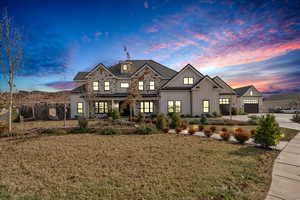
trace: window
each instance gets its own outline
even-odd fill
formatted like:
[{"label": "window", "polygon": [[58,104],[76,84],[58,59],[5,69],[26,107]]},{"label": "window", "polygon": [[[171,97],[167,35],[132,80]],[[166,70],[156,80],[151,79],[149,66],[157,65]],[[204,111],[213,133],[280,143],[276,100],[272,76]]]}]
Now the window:
[{"label": "window", "polygon": [[107,102],[95,102],[95,113],[97,114],[104,113],[108,113],[108,106]]},{"label": "window", "polygon": [[253,96],[253,91],[251,90],[250,92],[250,96]]},{"label": "window", "polygon": [[125,63],[122,68],[125,72],[126,71],[128,70],[128,67]]},{"label": "window", "polygon": [[220,98],[219,100],[219,104],[229,104],[229,99],[227,98]]},{"label": "window", "polygon": [[194,78],[192,77],[187,77],[183,79],[183,81],[185,85],[192,85],[194,82]]},{"label": "window", "polygon": [[83,104],[84,103],[81,102],[77,103],[77,112],[78,114],[82,114],[83,112]]},{"label": "window", "polygon": [[94,91],[98,91],[99,89],[99,82],[98,81],[94,81],[93,84],[93,89]]},{"label": "window", "polygon": [[110,89],[110,82],[109,81],[105,81],[104,84],[104,89],[105,91],[109,91]]},{"label": "window", "polygon": [[149,102],[145,101],[146,102],[140,102],[140,112],[145,113],[152,113],[153,111],[153,102]]},{"label": "window", "polygon": [[150,85],[149,89],[151,90],[155,90],[155,86],[154,81],[150,81]]},{"label": "window", "polygon": [[204,100],[203,103],[203,111],[204,113],[208,113],[209,111],[209,101],[208,100]]},{"label": "window", "polygon": [[181,112],[181,101],[168,101],[168,112],[170,113],[177,112],[177,113]]},{"label": "window", "polygon": [[174,102],[172,101],[168,101],[168,112],[170,113],[174,112]]},{"label": "window", "polygon": [[144,82],[143,81],[139,81],[138,84],[138,89],[140,90],[144,90]]},{"label": "window", "polygon": [[124,82],[122,83],[121,84],[121,88],[128,88],[129,87],[129,83]]},{"label": "window", "polygon": [[175,101],[175,112],[179,113],[180,111],[181,113],[181,101]]},{"label": "window", "polygon": [[244,102],[244,104],[258,104],[258,100],[254,99],[245,99]]}]

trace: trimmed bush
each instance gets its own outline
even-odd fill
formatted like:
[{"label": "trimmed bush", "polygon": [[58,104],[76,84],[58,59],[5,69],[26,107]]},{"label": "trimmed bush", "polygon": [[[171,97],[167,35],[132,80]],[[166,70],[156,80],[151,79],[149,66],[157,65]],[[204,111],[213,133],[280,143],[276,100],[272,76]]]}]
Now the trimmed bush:
[{"label": "trimmed bush", "polygon": [[122,118],[120,117],[120,113],[117,109],[113,109],[113,110],[110,115],[111,115],[112,119],[115,120]]},{"label": "trimmed bush", "polygon": [[236,127],[235,132],[243,132],[243,129],[241,128],[237,128]]},{"label": "trimmed bush", "polygon": [[150,124],[152,123],[152,119],[150,118],[145,118],[145,123]]},{"label": "trimmed bush", "polygon": [[243,144],[248,140],[250,139],[251,135],[250,133],[244,132],[235,132],[234,134],[234,138],[241,144]]},{"label": "trimmed bush", "polygon": [[202,114],[200,118],[200,124],[203,125],[207,124],[208,123],[206,115]]},{"label": "trimmed bush", "polygon": [[210,137],[211,137],[213,133],[212,132],[211,130],[207,129],[205,129],[204,132],[205,136]]},{"label": "trimmed bush", "polygon": [[141,112],[140,111],[136,117],[136,122],[141,123],[142,123],[146,120],[145,119],[144,113]]},{"label": "trimmed bush", "polygon": [[256,131],[256,129],[251,129],[250,131],[251,135],[255,135]]},{"label": "trimmed bush", "polygon": [[115,129],[112,127],[107,127],[105,128],[101,130],[99,131],[101,132],[96,132],[102,135],[114,135],[121,134],[121,131],[117,129]]},{"label": "trimmed bush", "polygon": [[230,138],[230,133],[227,131],[220,131],[219,134],[222,139],[226,141],[228,141]]},{"label": "trimmed bush", "polygon": [[200,120],[197,120],[195,119],[188,122],[190,123],[188,124],[193,125],[200,124]]},{"label": "trimmed bush", "polygon": [[254,142],[261,145],[266,148],[271,147],[269,146],[274,146],[278,144],[281,138],[281,130],[278,123],[277,122],[274,115],[270,115],[268,114],[267,116],[263,116],[259,121],[259,126],[258,126],[254,135]]},{"label": "trimmed bush", "polygon": [[210,129],[212,132],[213,134],[216,130],[216,127],[215,126],[211,126]]},{"label": "trimmed bush", "polygon": [[166,117],[164,113],[159,113],[159,115],[157,117],[156,128],[159,129],[163,130],[163,129],[167,128],[167,122]]},{"label": "trimmed bush", "polygon": [[169,133],[170,128],[169,130],[169,128],[164,128],[163,131],[165,133]]},{"label": "trimmed bush", "polygon": [[182,132],[183,129],[181,127],[177,127],[175,130],[178,135],[180,132]]},{"label": "trimmed bush", "polygon": [[184,131],[185,130],[188,128],[188,125],[186,121],[183,121],[181,125],[181,127]]},{"label": "trimmed bush", "polygon": [[295,123],[300,123],[300,114],[299,113],[295,113],[297,114],[293,115],[292,121],[297,122]]},{"label": "trimmed bush", "polygon": [[228,129],[224,127],[220,130],[224,132],[228,132]]},{"label": "trimmed bush", "polygon": [[181,118],[179,114],[177,113],[172,113],[171,118],[171,122],[170,127],[172,128],[176,128],[180,127],[181,123]]},{"label": "trimmed bush", "polygon": [[84,117],[79,117],[78,120],[79,129],[83,131],[83,132],[87,131],[88,127],[88,120]]},{"label": "trimmed bush", "polygon": [[219,116],[217,112],[214,112],[212,113],[213,117],[218,117]]},{"label": "trimmed bush", "polygon": [[200,132],[203,131],[204,127],[203,125],[199,125],[198,128],[198,129]]},{"label": "trimmed bush", "polygon": [[150,124],[145,124],[141,126],[136,129],[135,134],[144,135],[157,133],[158,131],[155,127],[154,125]]},{"label": "trimmed bush", "polygon": [[191,127],[188,129],[189,134],[191,135],[195,134],[196,131],[195,128]]}]

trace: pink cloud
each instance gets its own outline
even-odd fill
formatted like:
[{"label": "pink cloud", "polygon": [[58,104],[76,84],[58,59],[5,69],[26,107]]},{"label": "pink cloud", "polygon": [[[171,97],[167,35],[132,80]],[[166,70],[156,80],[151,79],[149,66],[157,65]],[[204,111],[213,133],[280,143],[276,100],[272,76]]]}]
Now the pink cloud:
[{"label": "pink cloud", "polygon": [[210,42],[211,42],[213,41],[206,36],[202,34],[197,33],[193,35],[193,37],[199,40],[202,40],[209,43]]},{"label": "pink cloud", "polygon": [[144,8],[148,9],[149,7],[148,1],[146,1],[148,0],[144,1]]},{"label": "pink cloud", "polygon": [[169,44],[167,43],[160,43],[153,45],[149,48],[147,52],[151,52],[156,51],[170,47],[169,46]]},{"label": "pink cloud", "polygon": [[229,38],[232,40],[238,40],[238,38],[233,32],[229,31],[224,31],[224,34]]},{"label": "pink cloud", "polygon": [[238,24],[241,25],[245,24],[245,21],[244,21],[240,19],[235,19],[237,20],[233,20],[233,22]]},{"label": "pink cloud", "polygon": [[158,29],[154,27],[150,27],[146,29],[145,32],[150,33],[158,32]]},{"label": "pink cloud", "polygon": [[272,33],[276,33],[278,31],[274,29],[269,29],[268,32]]}]

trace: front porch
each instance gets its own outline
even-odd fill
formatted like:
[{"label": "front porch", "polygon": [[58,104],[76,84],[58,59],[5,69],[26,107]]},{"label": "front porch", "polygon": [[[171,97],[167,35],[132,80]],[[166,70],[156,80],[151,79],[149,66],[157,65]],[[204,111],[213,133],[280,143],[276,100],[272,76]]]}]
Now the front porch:
[{"label": "front porch", "polygon": [[114,110],[118,110],[119,111],[121,116],[129,116],[130,114],[130,109],[132,109],[132,112],[134,116],[140,112],[142,112],[146,115],[157,114],[159,111],[159,100],[156,98],[145,98],[137,100],[135,100],[135,103],[130,107],[131,101],[128,100],[123,98],[108,99],[102,98],[97,99],[87,100],[88,108],[88,118],[101,118],[106,117],[108,113]]}]

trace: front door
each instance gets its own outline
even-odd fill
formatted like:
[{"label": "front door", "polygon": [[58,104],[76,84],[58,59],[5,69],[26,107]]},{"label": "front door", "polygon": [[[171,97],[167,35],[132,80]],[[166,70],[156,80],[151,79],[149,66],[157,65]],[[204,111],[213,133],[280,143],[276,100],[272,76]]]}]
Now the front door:
[{"label": "front door", "polygon": [[120,101],[119,104],[119,111],[122,116],[129,116],[130,112],[130,108],[129,104],[124,101]]}]

